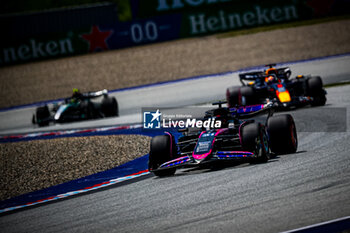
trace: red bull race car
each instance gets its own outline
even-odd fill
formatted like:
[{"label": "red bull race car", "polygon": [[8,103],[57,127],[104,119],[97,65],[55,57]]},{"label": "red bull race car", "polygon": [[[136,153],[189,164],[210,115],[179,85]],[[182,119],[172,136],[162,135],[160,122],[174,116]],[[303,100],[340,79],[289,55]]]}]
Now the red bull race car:
[{"label": "red bull race car", "polygon": [[[222,122],[220,128],[199,129],[198,131],[193,131],[188,129],[182,130],[182,135],[176,141],[174,135],[168,132],[164,135],[156,136],[152,138],[150,147],[149,158],[149,171],[160,177],[174,175],[176,169],[180,167],[203,166],[224,161],[246,161],[252,163],[260,163],[267,162],[272,156],[296,152],[298,144],[296,127],[292,116],[288,114],[273,116],[273,110],[272,103],[248,106],[229,108],[223,108],[220,103],[219,108],[214,109],[207,111],[204,119],[213,118]],[[260,115],[265,115],[262,123],[250,118],[259,116]]]},{"label": "red bull race car", "polygon": [[[275,68],[275,64],[270,64],[266,70],[262,71],[242,73],[238,75],[243,86],[235,86],[227,88],[226,95],[229,106],[234,106],[237,104],[241,105],[260,104],[271,102],[271,101],[275,103],[275,107],[279,109],[288,109],[305,106],[305,105],[318,106],[326,105],[326,92],[323,87],[322,79],[318,76],[309,76],[299,75],[291,79],[291,71],[289,67]],[[238,102],[242,99],[242,103]]]}]

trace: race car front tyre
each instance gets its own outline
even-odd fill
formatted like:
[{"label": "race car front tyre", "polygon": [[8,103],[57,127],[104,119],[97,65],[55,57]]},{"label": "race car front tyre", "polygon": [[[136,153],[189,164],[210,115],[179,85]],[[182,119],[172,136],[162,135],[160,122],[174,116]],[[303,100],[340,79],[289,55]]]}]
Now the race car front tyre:
[{"label": "race car front tyre", "polygon": [[269,157],[269,145],[267,136],[264,129],[262,125],[257,123],[250,123],[250,124],[243,126],[241,133],[242,143],[242,145],[243,149],[251,152],[255,152],[256,158],[252,159],[250,163],[264,163],[268,161]]},{"label": "race car front tyre", "polygon": [[295,124],[293,118],[290,114],[282,114],[284,115],[273,116],[269,118],[267,124],[270,142],[271,151],[277,154],[284,154],[295,153],[297,150],[298,142],[296,129]]},{"label": "race car front tyre", "polygon": [[323,88],[323,84],[322,79],[318,76],[314,77],[312,77],[307,80],[307,95],[311,96],[313,99],[313,101],[311,103],[312,106],[321,106],[325,105],[326,101],[326,94]]},{"label": "race car front tyre", "polygon": [[106,97],[102,99],[101,109],[102,113],[107,117],[115,116],[119,116],[119,112],[118,103],[115,97]]},{"label": "race car front tyre", "polygon": [[[159,135],[161,136],[156,136],[152,138],[150,148],[149,159],[148,163],[149,171],[151,171],[159,168],[159,166],[165,162],[170,161],[172,158],[172,154],[174,150],[174,145],[172,145],[172,140],[170,135]],[[161,177],[174,175],[176,168],[171,168],[157,171],[153,171],[154,175]]]},{"label": "race car front tyre", "polygon": [[311,103],[312,106],[324,106],[327,100],[326,97],[327,96],[323,93],[318,94],[320,95],[313,96],[312,95],[313,99]]},{"label": "race car front tyre", "polygon": [[[38,107],[36,110],[36,122],[40,127],[49,125],[49,120],[50,114],[49,109],[47,105],[41,107]],[[34,120],[33,121],[34,123]]]}]

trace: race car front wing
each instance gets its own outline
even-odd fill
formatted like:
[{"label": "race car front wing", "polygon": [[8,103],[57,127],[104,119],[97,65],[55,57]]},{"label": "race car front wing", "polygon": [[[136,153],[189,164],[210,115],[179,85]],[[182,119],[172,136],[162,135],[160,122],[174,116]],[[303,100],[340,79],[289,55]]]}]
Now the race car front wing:
[{"label": "race car front wing", "polygon": [[254,154],[253,152],[243,151],[216,151],[218,152],[214,152],[210,158],[206,160],[203,160],[199,162],[193,159],[191,155],[186,155],[164,163],[160,165],[158,169],[155,170],[161,170],[175,167],[186,166],[194,166],[210,162],[222,160],[230,160],[247,159],[254,158]]}]

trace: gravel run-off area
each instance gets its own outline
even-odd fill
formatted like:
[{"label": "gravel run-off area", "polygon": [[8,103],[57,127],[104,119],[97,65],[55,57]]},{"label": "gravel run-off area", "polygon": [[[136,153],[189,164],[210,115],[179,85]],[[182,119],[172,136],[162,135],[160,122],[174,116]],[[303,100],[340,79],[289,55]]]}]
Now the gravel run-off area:
[{"label": "gravel run-off area", "polygon": [[[284,62],[346,53],[350,53],[350,20],[342,20],[325,23],[263,32],[232,37],[218,36],[212,36],[167,42],[163,43],[60,59],[0,68],[0,108],[13,106],[66,97],[71,95],[72,88],[76,87],[83,91],[91,91],[105,89],[116,89],[207,74],[229,71],[257,65]],[[68,138],[0,144],[0,200],[47,187],[112,168],[140,156],[148,153],[150,139],[144,136],[128,135],[112,136]]]},{"label": "gravel run-off area", "polygon": [[110,169],[137,158],[148,153],[150,138],[146,136],[134,135],[120,135],[118,136],[100,136],[69,138],[61,138],[57,139],[29,141],[12,143],[0,144],[0,200],[41,189],[106,170]]}]

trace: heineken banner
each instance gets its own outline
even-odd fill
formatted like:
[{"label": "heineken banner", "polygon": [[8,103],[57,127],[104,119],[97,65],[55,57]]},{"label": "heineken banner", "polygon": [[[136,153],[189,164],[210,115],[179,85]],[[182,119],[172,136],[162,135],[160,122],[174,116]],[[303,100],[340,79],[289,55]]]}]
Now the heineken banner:
[{"label": "heineken banner", "polygon": [[88,27],[73,30],[63,33],[55,33],[41,34],[36,36],[22,37],[11,40],[3,41],[0,50],[0,66],[11,64],[27,62],[28,61],[37,60],[74,55],[79,54],[117,49],[144,44],[171,40],[179,38],[181,17],[180,15],[169,15],[124,22],[116,22],[113,24],[92,25]]},{"label": "heineken banner", "polygon": [[212,10],[228,10],[231,12],[239,12],[243,10],[251,8],[257,5],[272,9],[273,8],[283,5],[288,6],[293,6],[302,12],[303,17],[307,17],[311,18],[315,17],[345,14],[349,14],[350,0],[283,0],[285,1],[277,0],[233,0],[118,0],[124,2],[129,1],[130,3],[134,18],[142,18],[151,16],[175,13],[188,13]]},{"label": "heineken banner", "polygon": [[8,65],[38,60],[116,49],[189,37],[199,36],[227,31],[236,30],[313,18],[350,13],[350,0],[267,0],[263,1],[257,0],[127,0],[116,0],[116,3],[109,3],[92,6],[43,12],[32,14],[25,14],[0,16],[0,25],[4,32],[0,40],[0,66]]},{"label": "heineken banner", "polygon": [[198,35],[209,34],[231,30],[237,30],[260,26],[299,20],[307,18],[307,12],[292,1],[280,1],[277,3],[272,5],[268,2],[260,1],[262,3],[250,5],[242,5],[239,7],[230,7],[228,6],[224,8],[219,7],[214,7],[207,9],[200,10],[187,13],[184,13],[182,18],[181,37],[198,36]]}]

